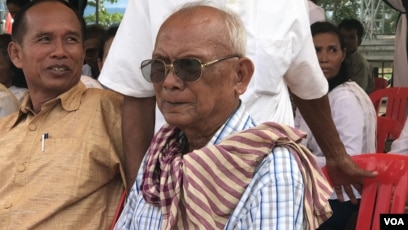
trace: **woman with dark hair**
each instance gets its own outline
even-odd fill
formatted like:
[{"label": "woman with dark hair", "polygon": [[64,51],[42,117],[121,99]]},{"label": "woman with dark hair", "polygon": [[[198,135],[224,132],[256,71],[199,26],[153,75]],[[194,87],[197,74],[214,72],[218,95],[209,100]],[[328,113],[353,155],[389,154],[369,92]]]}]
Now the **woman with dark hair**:
[{"label": "woman with dark hair", "polygon": [[[343,41],[336,26],[328,22],[317,22],[311,25],[313,40],[320,66],[329,84],[329,91],[328,95],[333,119],[341,139],[349,155],[357,155],[363,153],[375,152],[376,113],[373,104],[363,89],[354,82],[350,80],[350,76],[347,74],[344,62],[346,53]],[[333,211],[333,215],[328,221],[321,225],[319,229],[344,229],[352,214],[358,211],[358,205],[353,205],[345,192],[343,195],[345,202],[340,202],[337,197],[333,192],[330,202]],[[321,167],[326,164],[324,156],[307,125],[297,110],[295,121],[296,127],[307,132],[307,137],[304,144],[314,153],[318,162]],[[354,193],[356,197],[360,197],[355,188]]]}]

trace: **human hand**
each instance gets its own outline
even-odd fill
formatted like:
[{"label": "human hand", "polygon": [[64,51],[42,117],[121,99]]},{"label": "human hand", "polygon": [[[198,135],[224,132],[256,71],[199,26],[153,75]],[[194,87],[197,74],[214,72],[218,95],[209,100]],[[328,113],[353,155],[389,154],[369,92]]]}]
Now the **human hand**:
[{"label": "human hand", "polygon": [[342,190],[342,186],[353,204],[357,204],[357,200],[352,190],[351,186],[355,187],[360,194],[361,194],[363,183],[363,179],[367,177],[374,177],[378,175],[378,172],[374,171],[370,171],[364,170],[358,167],[349,155],[345,155],[344,157],[338,159],[326,161],[326,168],[331,181],[333,185],[339,201],[342,202],[344,201]]}]

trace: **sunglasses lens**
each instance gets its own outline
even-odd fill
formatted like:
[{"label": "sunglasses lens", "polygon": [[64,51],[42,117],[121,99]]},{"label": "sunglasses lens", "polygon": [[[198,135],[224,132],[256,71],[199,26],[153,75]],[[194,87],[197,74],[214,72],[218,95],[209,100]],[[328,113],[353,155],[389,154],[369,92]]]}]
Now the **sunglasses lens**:
[{"label": "sunglasses lens", "polygon": [[201,63],[200,61],[196,59],[189,58],[187,59],[179,59],[174,62],[174,70],[177,77],[183,81],[187,82],[191,82],[195,81],[199,79],[201,75]]},{"label": "sunglasses lens", "polygon": [[[200,78],[202,69],[200,60],[190,58],[188,59],[181,59],[175,60],[173,64],[174,68],[174,72],[179,79],[185,82],[192,82],[197,80]],[[150,60],[146,60],[141,63],[141,69],[143,77],[149,82],[153,83],[157,83],[161,82],[165,79],[166,75],[166,64],[161,60],[157,60],[154,59]]]},{"label": "sunglasses lens", "polygon": [[154,83],[162,82],[165,77],[165,69],[166,71],[165,63],[159,60],[146,60],[141,63],[141,69],[143,77],[149,82]]}]

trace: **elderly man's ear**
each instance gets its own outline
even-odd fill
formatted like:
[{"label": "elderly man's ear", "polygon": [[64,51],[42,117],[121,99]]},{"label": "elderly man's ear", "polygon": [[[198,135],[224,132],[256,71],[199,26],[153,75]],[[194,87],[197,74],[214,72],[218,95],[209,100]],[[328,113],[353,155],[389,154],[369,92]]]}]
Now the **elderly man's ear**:
[{"label": "elderly man's ear", "polygon": [[235,91],[237,95],[241,95],[245,92],[254,72],[254,66],[252,62],[249,58],[245,57],[241,57],[239,61],[237,73],[237,77],[235,87]]}]

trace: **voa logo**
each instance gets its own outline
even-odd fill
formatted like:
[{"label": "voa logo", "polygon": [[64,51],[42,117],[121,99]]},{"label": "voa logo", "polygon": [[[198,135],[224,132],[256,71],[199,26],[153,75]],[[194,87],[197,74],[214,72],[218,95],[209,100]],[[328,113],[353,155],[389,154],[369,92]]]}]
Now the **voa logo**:
[{"label": "voa logo", "polygon": [[404,222],[402,218],[384,218],[384,223],[387,225],[404,225]]},{"label": "voa logo", "polygon": [[380,230],[397,230],[402,229],[407,230],[408,224],[408,214],[380,214]]}]

